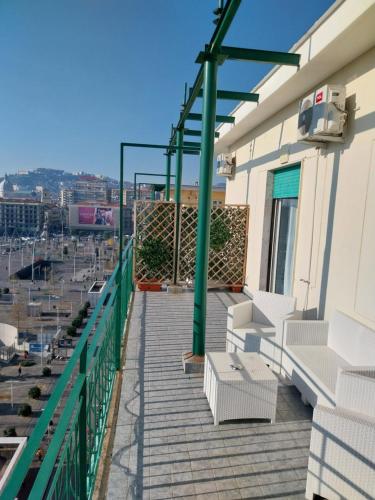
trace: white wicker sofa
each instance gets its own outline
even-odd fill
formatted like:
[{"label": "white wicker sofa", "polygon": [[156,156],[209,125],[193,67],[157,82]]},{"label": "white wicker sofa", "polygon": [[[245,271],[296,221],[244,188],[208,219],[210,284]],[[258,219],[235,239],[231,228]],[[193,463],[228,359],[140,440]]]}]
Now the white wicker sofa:
[{"label": "white wicker sofa", "polygon": [[228,308],[227,325],[226,348],[226,352],[255,352],[260,354],[266,364],[273,370],[279,372],[281,371],[284,328],[284,321],[287,319],[297,319],[300,315],[295,311],[296,299],[293,297],[261,291],[256,291],[253,295],[253,299],[230,307]]},{"label": "white wicker sofa", "polygon": [[306,499],[313,500],[315,494],[331,500],[347,499],[358,500],[374,498],[375,492],[375,368],[364,367],[353,370],[340,370],[338,377],[336,393],[336,408],[334,409],[318,405],[314,411],[306,489]]},{"label": "white wicker sofa", "polygon": [[305,403],[309,403],[314,407],[318,404],[335,408],[338,376],[340,370],[354,370],[358,367],[369,366],[375,366],[375,332],[343,313],[335,310],[330,321],[285,321],[285,345],[283,361],[283,370],[300,392]]}]

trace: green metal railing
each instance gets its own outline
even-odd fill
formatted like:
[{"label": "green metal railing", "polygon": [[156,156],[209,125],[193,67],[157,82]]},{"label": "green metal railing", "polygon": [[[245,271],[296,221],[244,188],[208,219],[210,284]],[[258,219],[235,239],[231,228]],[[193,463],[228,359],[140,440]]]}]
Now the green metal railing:
[{"label": "green metal railing", "polygon": [[56,428],[28,498],[33,500],[48,499],[54,500],[71,499],[89,499],[93,494],[109,408],[117,369],[119,365],[121,343],[126,323],[133,290],[133,240],[131,239],[123,250],[121,262],[119,261],[75,348],[71,357],[58,381],[50,398],[30,437],[0,498],[9,500],[17,496],[37,450],[42,448],[49,422],[56,417],[56,410],[61,412]]}]

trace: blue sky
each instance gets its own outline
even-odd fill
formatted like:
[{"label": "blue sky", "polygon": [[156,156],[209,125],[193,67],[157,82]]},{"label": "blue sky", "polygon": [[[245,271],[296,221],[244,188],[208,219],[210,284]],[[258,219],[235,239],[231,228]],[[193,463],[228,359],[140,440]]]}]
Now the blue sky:
[{"label": "blue sky", "polygon": [[[209,40],[214,29],[212,10],[218,5],[216,0],[0,0],[0,175],[39,167],[63,169],[69,171],[83,170],[117,177],[119,165],[119,144],[121,140],[140,142],[166,142],[169,138],[171,123],[176,123],[183,97],[184,81],[192,85],[199,67],[194,62],[197,54]],[[307,3],[296,0],[243,0],[237,16],[225,41],[227,45],[274,50],[288,50],[334,1],[316,0]],[[249,90],[268,72],[270,66],[251,63],[229,62],[219,69],[219,87],[228,90]],[[134,171],[164,171],[164,157],[160,151],[133,150],[128,153],[125,164],[127,180],[131,180]],[[199,178],[199,159],[185,156],[183,182],[191,183]],[[219,102],[218,112],[228,112],[235,104]],[[201,103],[199,99],[193,110],[199,112]],[[198,126],[198,122],[191,122],[192,128]]]}]

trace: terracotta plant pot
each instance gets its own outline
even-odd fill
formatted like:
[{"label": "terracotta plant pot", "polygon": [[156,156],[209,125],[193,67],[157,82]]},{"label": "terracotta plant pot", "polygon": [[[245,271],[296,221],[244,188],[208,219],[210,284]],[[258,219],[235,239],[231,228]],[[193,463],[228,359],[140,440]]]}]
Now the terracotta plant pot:
[{"label": "terracotta plant pot", "polygon": [[137,285],[139,290],[142,291],[161,291],[161,284],[159,283],[154,283],[151,281],[149,282],[138,282]]},{"label": "terracotta plant pot", "polygon": [[234,285],[230,287],[231,291],[235,293],[241,293],[243,289],[243,286],[241,285]]}]

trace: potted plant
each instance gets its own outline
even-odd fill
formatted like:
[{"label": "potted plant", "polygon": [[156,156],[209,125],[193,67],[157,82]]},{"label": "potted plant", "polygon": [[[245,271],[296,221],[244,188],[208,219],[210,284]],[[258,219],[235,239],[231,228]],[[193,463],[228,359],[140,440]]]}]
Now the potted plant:
[{"label": "potted plant", "polygon": [[[213,218],[210,228],[210,248],[213,252],[215,254],[223,251],[227,243],[231,237],[231,233],[226,221],[219,217]],[[234,284],[230,287],[233,292],[238,293],[242,291],[242,284]]]},{"label": "potted plant", "polygon": [[212,222],[210,228],[210,248],[216,252],[219,252],[224,249],[225,245],[229,240],[231,235],[230,230],[225,222],[220,218],[215,218]]},{"label": "potted plant", "polygon": [[163,266],[171,260],[172,256],[170,248],[167,245],[161,238],[147,238],[142,244],[142,245],[138,250],[138,256],[142,261],[146,269],[146,273],[137,283],[140,291],[161,291],[161,284],[158,277]]}]

